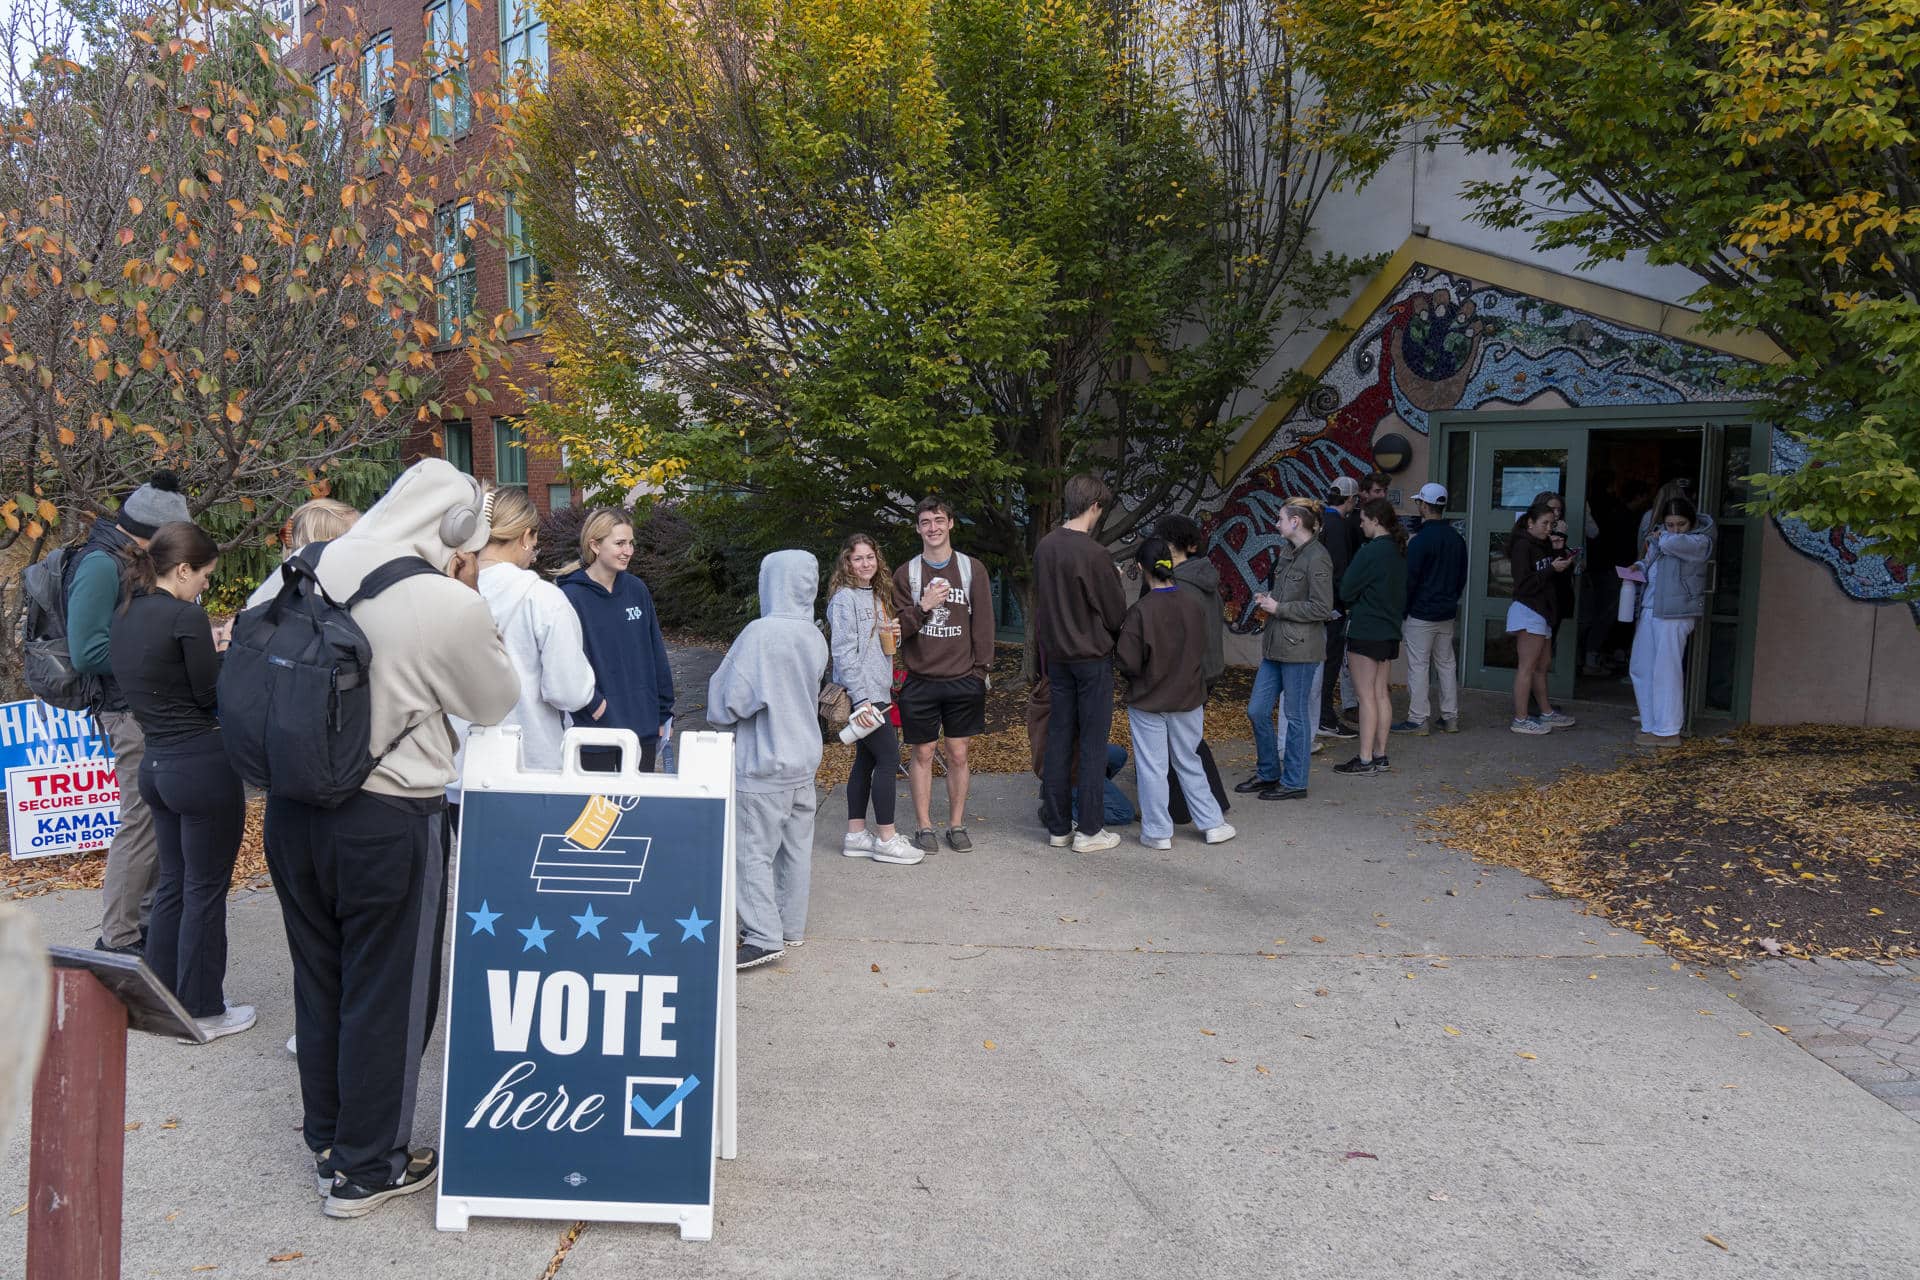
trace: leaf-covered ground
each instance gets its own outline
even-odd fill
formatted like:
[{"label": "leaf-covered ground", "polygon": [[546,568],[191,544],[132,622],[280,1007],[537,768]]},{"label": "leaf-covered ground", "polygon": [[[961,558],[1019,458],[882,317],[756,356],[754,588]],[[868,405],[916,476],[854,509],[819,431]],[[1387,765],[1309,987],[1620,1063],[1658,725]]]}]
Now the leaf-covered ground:
[{"label": "leaf-covered ground", "polygon": [[[0,854],[0,898],[26,898],[57,891],[99,889],[107,866],[104,852],[11,861]],[[231,884],[233,891],[264,886],[269,883],[263,844],[264,799],[250,799],[241,844]]]},{"label": "leaf-covered ground", "polygon": [[1450,846],[1527,873],[1676,952],[1741,960],[1772,954],[1861,958],[1920,956],[1920,733],[1840,727],[1752,728],[1631,759],[1607,771],[1573,770],[1547,786],[1528,785],[1480,794],[1431,812],[1425,825]]}]

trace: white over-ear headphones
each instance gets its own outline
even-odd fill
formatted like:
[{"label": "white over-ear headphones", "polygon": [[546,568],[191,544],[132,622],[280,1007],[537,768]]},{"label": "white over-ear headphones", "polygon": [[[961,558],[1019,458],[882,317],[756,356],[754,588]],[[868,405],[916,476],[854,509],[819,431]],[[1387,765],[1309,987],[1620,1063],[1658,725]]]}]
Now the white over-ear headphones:
[{"label": "white over-ear headphones", "polygon": [[444,546],[456,548],[465,547],[482,528],[490,528],[495,493],[490,489],[485,490],[479,481],[468,476],[468,482],[473,488],[473,504],[454,507],[445,512],[440,523],[439,536]]}]

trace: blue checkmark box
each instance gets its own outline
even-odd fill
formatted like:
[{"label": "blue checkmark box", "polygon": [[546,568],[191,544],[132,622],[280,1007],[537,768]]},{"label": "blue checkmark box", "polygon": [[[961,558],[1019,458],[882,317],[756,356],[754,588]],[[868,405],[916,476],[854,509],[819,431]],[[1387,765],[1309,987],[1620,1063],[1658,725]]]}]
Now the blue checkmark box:
[{"label": "blue checkmark box", "polygon": [[[629,1136],[680,1136],[680,1123],[676,1111],[685,1100],[701,1083],[697,1076],[690,1075],[677,1081],[670,1078],[631,1077],[627,1080],[630,1109],[642,1124],[636,1125],[630,1116],[624,1130]],[[650,1104],[641,1095],[637,1086],[671,1084],[675,1086],[669,1094],[657,1104]],[[669,1115],[674,1115],[674,1122],[670,1131],[659,1128]]]}]

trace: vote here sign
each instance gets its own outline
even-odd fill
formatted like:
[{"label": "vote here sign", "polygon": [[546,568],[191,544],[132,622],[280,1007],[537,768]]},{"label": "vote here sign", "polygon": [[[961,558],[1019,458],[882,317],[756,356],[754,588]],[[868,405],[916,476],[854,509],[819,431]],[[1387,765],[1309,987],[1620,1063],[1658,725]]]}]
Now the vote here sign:
[{"label": "vote here sign", "polygon": [[[517,729],[475,732],[468,746],[455,883],[439,1225],[463,1229],[470,1214],[676,1223],[688,1238],[709,1238],[721,1112],[731,1108],[732,1072],[731,739],[725,735],[688,735],[714,741],[683,744],[681,775],[517,772]],[[603,730],[569,735],[570,766],[579,741],[608,741]]]},{"label": "vote here sign", "polygon": [[13,860],[105,850],[111,843],[120,819],[120,793],[112,761],[95,759],[68,763],[15,767],[5,770],[9,847]]}]

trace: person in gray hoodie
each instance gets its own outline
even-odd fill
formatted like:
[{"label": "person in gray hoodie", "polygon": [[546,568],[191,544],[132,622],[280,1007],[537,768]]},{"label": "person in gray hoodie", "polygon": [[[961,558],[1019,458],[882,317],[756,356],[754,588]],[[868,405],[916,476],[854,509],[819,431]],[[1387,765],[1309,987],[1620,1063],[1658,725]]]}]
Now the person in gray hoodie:
[{"label": "person in gray hoodie", "polygon": [[830,651],[812,614],[819,587],[819,565],[811,554],[801,550],[782,550],[763,557],[759,574],[760,616],[740,633],[709,682],[706,717],[715,728],[733,731],[736,798],[736,896],[741,936],[735,963],[743,970],[773,961],[804,940],[817,795],[814,778],[823,754],[817,702]]},{"label": "person in gray hoodie", "polygon": [[[331,1218],[360,1218],[393,1197],[423,1190],[437,1177],[437,1155],[429,1149],[410,1150],[420,1064],[437,992],[439,946],[446,908],[440,825],[457,742],[447,716],[493,725],[513,710],[521,688],[486,605],[476,590],[477,554],[489,539],[491,502],[478,482],[437,458],[411,466],[352,529],[323,548],[314,571],[329,598],[346,602],[374,570],[399,558],[420,557],[441,573],[412,576],[353,607],[351,616],[370,642],[371,745],[379,760],[358,793],[335,809],[270,796],[265,815],[266,856],[292,956],[304,1133]],[[320,734],[325,726],[288,726],[288,732]]]},{"label": "person in gray hoodie", "polygon": [[[1173,579],[1181,590],[1199,603],[1207,620],[1205,652],[1202,661],[1202,674],[1209,699],[1224,673],[1224,623],[1219,573],[1206,552],[1206,539],[1198,523],[1187,515],[1175,514],[1157,520],[1154,531],[1168,541],[1174,562]],[[1198,756],[1216,806],[1224,813],[1231,809],[1229,794],[1208,744],[1203,738],[1198,747]],[[1191,821],[1191,813],[1177,774],[1169,773],[1169,809],[1176,826]]]},{"label": "person in gray hoodie", "polygon": [[[875,540],[863,532],[847,537],[830,578],[827,617],[834,681],[846,688],[853,702],[854,731],[864,733],[855,743],[855,757],[847,783],[848,827],[842,846],[842,854],[894,865],[914,865],[923,860],[924,852],[899,835],[895,825],[896,795],[895,778],[899,763],[899,742],[885,711],[891,699],[894,657],[901,625],[890,609],[892,574]],[[876,830],[867,830],[866,815],[870,798]]]}]

